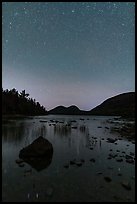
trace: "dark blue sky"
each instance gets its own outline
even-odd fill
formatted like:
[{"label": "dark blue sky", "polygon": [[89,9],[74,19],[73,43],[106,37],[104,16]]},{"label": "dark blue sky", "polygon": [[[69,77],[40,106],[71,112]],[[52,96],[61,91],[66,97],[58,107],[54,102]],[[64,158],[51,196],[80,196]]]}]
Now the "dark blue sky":
[{"label": "dark blue sky", "polygon": [[107,98],[121,93],[135,90],[135,29],[134,20],[135,22],[135,3],[131,2],[104,2],[100,3],[96,2],[53,2],[48,3],[42,2],[6,2],[2,4],[2,44],[3,48],[2,53],[2,83],[4,89],[10,89],[14,87],[20,91],[24,89],[34,98],[47,108],[47,110],[59,105],[68,106],[74,104],[81,109],[89,110],[99,104]]}]

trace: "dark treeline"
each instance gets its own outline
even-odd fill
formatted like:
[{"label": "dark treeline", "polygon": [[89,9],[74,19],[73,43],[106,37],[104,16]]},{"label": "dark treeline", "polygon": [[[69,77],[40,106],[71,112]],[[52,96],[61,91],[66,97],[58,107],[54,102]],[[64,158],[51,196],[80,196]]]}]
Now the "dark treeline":
[{"label": "dark treeline", "polygon": [[29,98],[29,94],[24,91],[26,90],[21,90],[23,91],[19,93],[14,87],[13,89],[9,90],[8,89],[4,90],[2,88],[2,114],[11,115],[15,114],[26,115],[46,115],[47,113],[46,108],[45,110],[44,106],[41,106],[39,102],[36,102],[36,100],[31,98]]}]

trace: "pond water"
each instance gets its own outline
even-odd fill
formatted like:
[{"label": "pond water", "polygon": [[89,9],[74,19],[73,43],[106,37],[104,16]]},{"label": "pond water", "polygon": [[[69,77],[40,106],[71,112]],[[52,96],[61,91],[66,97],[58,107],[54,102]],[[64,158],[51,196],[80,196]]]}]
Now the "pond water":
[{"label": "pond water", "polygon": [[[46,116],[42,116],[21,118],[9,118],[3,119],[2,130],[2,200],[5,202],[9,201],[14,202],[95,202],[135,202],[135,156],[133,156],[134,160],[134,163],[130,163],[126,162],[125,155],[134,155],[135,151],[135,143],[119,136],[118,133],[111,133],[110,128],[115,125],[107,122],[114,119],[114,117],[102,116],[61,116],[50,115]],[[30,144],[41,135],[53,144],[53,155],[51,155],[50,162],[47,161],[47,166],[40,167],[39,164],[35,168],[26,162],[22,168],[16,163],[16,159],[18,159],[20,150]],[[107,142],[107,138],[115,138],[118,140],[114,143]],[[109,153],[113,154],[117,154],[115,158],[108,159]],[[122,185],[123,182],[130,186],[129,190],[125,188]],[[122,162],[117,161],[118,157],[122,159]],[[110,177],[110,182],[106,179],[104,177]],[[69,162],[75,160],[74,164]],[[67,126],[68,123],[71,126]]]}]

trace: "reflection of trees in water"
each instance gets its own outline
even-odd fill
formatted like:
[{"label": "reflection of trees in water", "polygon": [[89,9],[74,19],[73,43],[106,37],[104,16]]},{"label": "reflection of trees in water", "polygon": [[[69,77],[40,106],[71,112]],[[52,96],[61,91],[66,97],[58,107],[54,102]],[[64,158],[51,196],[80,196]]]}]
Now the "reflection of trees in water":
[{"label": "reflection of trees in water", "polygon": [[19,124],[15,122],[16,123],[12,123],[8,125],[3,125],[2,128],[2,139],[7,142],[17,142],[17,143],[21,141],[22,140],[25,133],[26,128],[25,125],[27,125],[23,122],[19,123]]},{"label": "reflection of trees in water", "polygon": [[37,137],[46,135],[46,126],[43,125],[39,126],[36,125],[31,123],[23,122],[18,123],[15,121],[14,123],[10,123],[7,125],[3,125],[2,128],[2,138],[4,142],[8,142],[21,143],[23,139],[24,141],[24,146],[27,145],[32,142],[32,140],[36,139]]},{"label": "reflection of trees in water", "polygon": [[70,134],[71,134],[71,126],[67,125],[62,124],[64,125],[62,125],[58,124],[54,126],[54,134],[57,134],[61,136],[66,136]]}]

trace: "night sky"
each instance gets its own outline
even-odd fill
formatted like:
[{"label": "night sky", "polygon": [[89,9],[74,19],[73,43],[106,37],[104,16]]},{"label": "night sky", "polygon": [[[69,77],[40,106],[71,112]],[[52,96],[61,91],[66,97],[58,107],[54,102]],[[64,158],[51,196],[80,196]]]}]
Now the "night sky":
[{"label": "night sky", "polygon": [[15,87],[19,91],[25,89],[30,95],[30,97],[34,98],[48,110],[59,105],[69,106],[73,104],[78,106],[80,109],[89,110],[93,108],[108,98],[121,93],[135,90],[135,24],[134,26],[135,17],[134,2],[73,2],[51,2],[47,3],[43,2],[6,2],[2,4],[2,85],[4,89],[10,89]]}]

